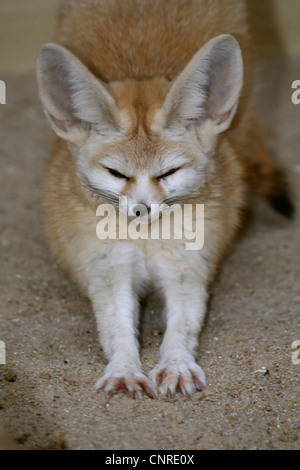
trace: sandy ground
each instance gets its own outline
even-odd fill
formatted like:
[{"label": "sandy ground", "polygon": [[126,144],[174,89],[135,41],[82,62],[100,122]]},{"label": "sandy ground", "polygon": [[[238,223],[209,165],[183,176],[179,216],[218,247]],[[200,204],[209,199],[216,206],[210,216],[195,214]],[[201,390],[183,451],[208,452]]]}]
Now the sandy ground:
[{"label": "sandy ground", "polygon": [[[43,241],[39,203],[41,193],[40,184],[53,139],[38,102],[34,77],[30,75],[18,78],[7,78],[7,105],[0,106],[0,153],[1,163],[0,186],[0,296],[0,340],[5,341],[7,349],[7,366],[0,366],[0,420],[6,427],[0,445],[11,447],[3,438],[8,429],[19,449],[299,449],[299,380],[300,366],[292,363],[292,342],[300,339],[299,317],[300,309],[300,252],[299,248],[300,230],[299,213],[292,223],[285,221],[260,202],[256,203],[251,223],[240,241],[233,247],[213,288],[206,325],[201,337],[198,359],[207,374],[208,386],[204,393],[198,393],[191,400],[178,395],[170,401],[162,397],[155,401],[145,398],[136,402],[122,395],[114,397],[107,407],[104,395],[95,393],[94,383],[105,367],[105,360],[98,343],[91,307],[51,258]],[[267,132],[269,145],[287,170],[294,189],[296,204],[300,195],[299,151],[300,135],[299,118],[300,108],[291,104],[291,82],[300,78],[300,63],[272,60],[261,64],[257,106]],[[147,372],[155,365],[162,336],[158,306],[150,299],[142,330],[142,361]],[[270,372],[256,372],[264,367]]]}]

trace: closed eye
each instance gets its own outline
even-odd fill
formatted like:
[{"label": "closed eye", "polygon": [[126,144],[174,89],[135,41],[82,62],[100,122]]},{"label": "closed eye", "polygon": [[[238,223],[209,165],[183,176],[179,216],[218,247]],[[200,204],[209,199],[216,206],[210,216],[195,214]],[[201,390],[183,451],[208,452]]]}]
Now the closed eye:
[{"label": "closed eye", "polygon": [[125,175],[122,174],[116,170],[110,168],[106,168],[111,175],[115,177],[120,179],[124,179],[128,181],[129,181],[130,178]]},{"label": "closed eye", "polygon": [[176,173],[177,171],[181,169],[181,167],[177,167],[179,168],[175,168],[171,169],[167,172],[163,174],[156,178],[158,180],[166,178]]}]

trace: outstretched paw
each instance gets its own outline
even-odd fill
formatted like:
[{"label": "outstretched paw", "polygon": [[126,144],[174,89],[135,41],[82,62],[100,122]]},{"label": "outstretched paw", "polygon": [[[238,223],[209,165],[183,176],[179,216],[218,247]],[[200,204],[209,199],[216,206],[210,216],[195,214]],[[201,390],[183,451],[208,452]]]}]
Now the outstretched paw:
[{"label": "outstretched paw", "polygon": [[103,390],[106,395],[108,402],[115,395],[119,393],[125,393],[131,397],[137,400],[141,398],[143,394],[147,395],[151,398],[157,398],[155,388],[151,380],[150,380],[141,372],[127,372],[123,374],[106,374],[101,378],[100,378],[96,384],[96,390]]},{"label": "outstretched paw", "polygon": [[178,388],[183,394],[188,397],[195,393],[196,390],[203,391],[206,386],[206,380],[205,375],[201,367],[196,364],[196,362],[191,360],[192,361],[177,361],[161,362],[150,372],[149,377],[159,389],[161,393],[170,398],[174,395]]}]

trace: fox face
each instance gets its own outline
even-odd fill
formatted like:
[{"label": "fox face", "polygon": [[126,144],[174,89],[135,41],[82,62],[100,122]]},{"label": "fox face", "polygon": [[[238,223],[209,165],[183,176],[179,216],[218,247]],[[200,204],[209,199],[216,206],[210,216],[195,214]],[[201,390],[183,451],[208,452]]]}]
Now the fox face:
[{"label": "fox face", "polygon": [[[77,158],[80,177],[95,194],[99,194],[133,219],[138,215],[141,222],[144,218],[148,220],[155,218],[165,204],[169,205],[186,200],[199,195],[208,174],[212,167],[211,161],[191,132],[189,137],[192,143],[187,140],[187,136],[183,139],[170,143],[160,136],[147,134],[141,127],[134,137],[123,137],[123,141],[110,144],[101,143],[94,135],[89,145],[85,145]],[[127,201],[123,206],[122,201]]]},{"label": "fox face", "polygon": [[[228,129],[235,114],[243,82],[243,67],[241,51],[236,40],[231,35],[221,35],[211,40],[197,53],[179,76],[172,82],[160,77],[139,81],[130,79],[120,82],[104,83],[94,76],[71,52],[60,46],[52,44],[46,45],[40,51],[37,66],[37,75],[41,99],[49,122],[57,135],[67,141],[75,160],[78,176],[83,185],[94,194],[108,201],[131,217],[141,216],[141,210],[146,221],[155,216],[153,206],[158,214],[161,205],[185,201],[200,196],[202,188],[213,172],[213,154],[216,147],[218,135]],[[127,207],[118,204],[121,199],[127,200]]]}]

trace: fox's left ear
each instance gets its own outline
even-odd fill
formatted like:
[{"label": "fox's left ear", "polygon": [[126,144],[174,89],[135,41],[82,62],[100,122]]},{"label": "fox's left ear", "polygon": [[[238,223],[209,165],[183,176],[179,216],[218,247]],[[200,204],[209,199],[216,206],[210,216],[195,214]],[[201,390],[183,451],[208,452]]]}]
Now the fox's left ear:
[{"label": "fox's left ear", "polygon": [[230,35],[220,35],[204,45],[192,59],[184,70],[173,83],[168,93],[163,107],[159,112],[159,122],[166,128],[179,130],[188,127],[192,122],[200,126],[208,122],[212,131],[215,135],[228,129],[236,112],[243,84],[243,63],[241,50],[236,39]]}]

